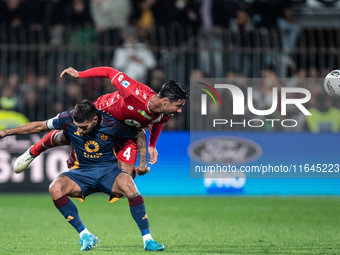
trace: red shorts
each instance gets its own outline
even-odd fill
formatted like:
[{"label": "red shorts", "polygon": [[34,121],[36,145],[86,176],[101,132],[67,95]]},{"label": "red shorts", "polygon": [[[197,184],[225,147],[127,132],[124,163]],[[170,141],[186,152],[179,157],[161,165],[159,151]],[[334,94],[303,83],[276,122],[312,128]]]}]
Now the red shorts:
[{"label": "red shorts", "polygon": [[116,139],[115,144],[116,149],[115,150],[117,159],[126,164],[136,165],[137,155],[138,150],[137,147],[137,142],[136,144],[137,139],[132,139],[128,140],[124,139]]}]

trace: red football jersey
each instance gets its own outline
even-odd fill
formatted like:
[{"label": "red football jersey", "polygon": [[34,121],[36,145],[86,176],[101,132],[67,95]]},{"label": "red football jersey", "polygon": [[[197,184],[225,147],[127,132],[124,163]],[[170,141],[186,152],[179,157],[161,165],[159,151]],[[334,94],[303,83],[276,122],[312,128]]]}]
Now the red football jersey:
[{"label": "red football jersey", "polygon": [[108,67],[97,67],[79,73],[79,78],[109,78],[111,82],[118,90],[118,91],[99,97],[94,103],[96,107],[109,113],[115,118],[123,122],[128,125],[135,126],[139,128],[145,128],[151,125],[150,146],[155,146],[156,141],[164,123],[170,119],[162,113],[158,114],[154,114],[149,111],[149,103],[151,98],[157,94],[149,87],[131,78],[125,74],[115,69]]}]

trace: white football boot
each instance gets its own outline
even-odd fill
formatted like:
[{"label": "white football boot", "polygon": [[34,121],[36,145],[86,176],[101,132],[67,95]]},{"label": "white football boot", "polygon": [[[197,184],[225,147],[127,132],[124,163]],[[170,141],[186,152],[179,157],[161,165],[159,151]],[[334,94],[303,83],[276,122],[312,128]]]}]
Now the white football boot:
[{"label": "white football boot", "polygon": [[14,172],[18,174],[19,173],[23,172],[29,165],[34,159],[35,157],[30,154],[30,149],[34,146],[32,145],[29,149],[24,152],[21,156],[19,156],[15,162],[14,167]]}]

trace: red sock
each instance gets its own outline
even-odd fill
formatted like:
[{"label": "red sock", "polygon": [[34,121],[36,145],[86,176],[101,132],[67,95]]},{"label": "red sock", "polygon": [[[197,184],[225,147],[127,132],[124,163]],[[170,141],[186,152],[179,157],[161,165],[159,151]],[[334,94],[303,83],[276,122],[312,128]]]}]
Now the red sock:
[{"label": "red sock", "polygon": [[30,151],[34,156],[38,156],[39,155],[43,152],[50,148],[52,148],[57,146],[59,145],[54,145],[53,140],[55,135],[59,132],[60,132],[59,130],[55,130],[50,132],[40,140],[37,144],[33,145],[33,146]]}]

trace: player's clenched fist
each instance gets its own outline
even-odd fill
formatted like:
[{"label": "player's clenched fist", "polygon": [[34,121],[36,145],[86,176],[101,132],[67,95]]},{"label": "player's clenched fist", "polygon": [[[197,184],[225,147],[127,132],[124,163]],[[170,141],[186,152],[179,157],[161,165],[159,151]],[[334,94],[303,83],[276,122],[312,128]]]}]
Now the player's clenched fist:
[{"label": "player's clenched fist", "polygon": [[150,170],[150,167],[142,167],[138,166],[137,169],[138,176],[139,174],[140,176],[143,175],[147,174]]},{"label": "player's clenched fist", "polygon": [[70,67],[66,69],[61,73],[60,77],[63,78],[68,74],[74,78],[79,78],[79,74],[78,71],[71,67]]},{"label": "player's clenched fist", "polygon": [[6,137],[6,131],[2,130],[0,130],[0,139],[1,139],[5,137]]}]

